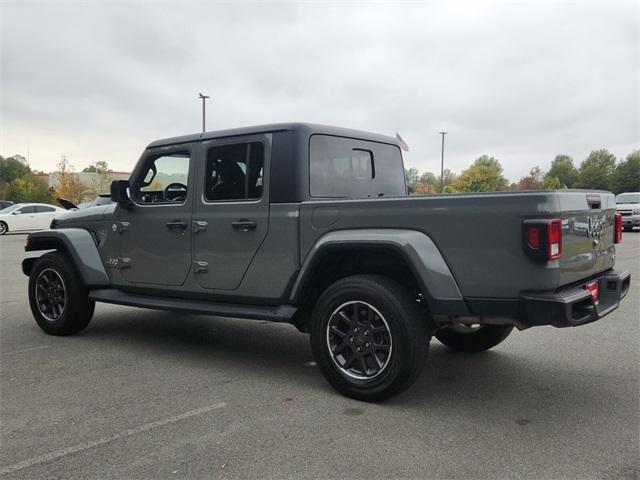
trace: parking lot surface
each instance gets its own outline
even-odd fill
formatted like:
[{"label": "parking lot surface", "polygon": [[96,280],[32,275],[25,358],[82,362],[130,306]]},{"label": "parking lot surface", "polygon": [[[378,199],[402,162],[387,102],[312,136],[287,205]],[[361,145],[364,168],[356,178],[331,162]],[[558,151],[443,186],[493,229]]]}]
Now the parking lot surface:
[{"label": "parking lot surface", "polygon": [[454,353],[433,339],[428,363],[419,381],[408,392],[381,404],[368,404],[344,398],[331,389],[313,363],[307,336],[287,325],[170,313],[97,304],[94,320],[85,331],[74,337],[47,337],[32,320],[27,299],[27,279],[20,271],[25,235],[8,235],[0,238],[0,411],[1,433],[0,478],[46,479],[59,478],[496,478],[556,479],[561,478],[637,479],[640,474],[639,449],[640,328],[640,232],[626,233],[618,249],[617,268],[632,271],[632,290],[617,311],[597,323],[573,329],[537,328],[515,333],[493,350],[475,355]]}]

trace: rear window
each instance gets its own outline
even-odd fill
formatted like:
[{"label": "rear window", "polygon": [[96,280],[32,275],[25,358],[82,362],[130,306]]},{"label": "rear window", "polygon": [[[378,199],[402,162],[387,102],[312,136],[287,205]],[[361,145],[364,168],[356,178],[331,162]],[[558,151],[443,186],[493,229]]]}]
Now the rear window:
[{"label": "rear window", "polygon": [[326,135],[313,135],[310,140],[310,193],[311,197],[334,198],[360,198],[407,195],[401,154],[398,147],[394,145]]}]

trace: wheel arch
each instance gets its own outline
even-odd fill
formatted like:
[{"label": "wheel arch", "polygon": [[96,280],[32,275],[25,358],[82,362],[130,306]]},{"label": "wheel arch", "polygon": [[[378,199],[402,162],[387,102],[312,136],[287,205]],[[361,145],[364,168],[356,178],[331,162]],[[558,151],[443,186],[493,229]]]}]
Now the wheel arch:
[{"label": "wheel arch", "polygon": [[[32,233],[28,235],[25,251],[29,252],[33,251],[56,250],[65,253],[70,259],[82,279],[84,285],[90,287],[104,287],[110,284],[109,279],[97,249],[93,236],[87,230],[71,228],[56,230],[45,230]],[[32,269],[37,257],[23,259],[22,270],[25,275],[30,276]]]},{"label": "wheel arch", "polygon": [[436,314],[465,315],[469,313],[461,293],[449,268],[434,242],[424,233],[411,230],[389,229],[358,229],[336,231],[325,234],[312,247],[306,257],[290,292],[290,303],[296,305],[307,305],[316,299],[324,288],[343,277],[359,273],[373,273],[387,275],[423,295],[431,312]]}]

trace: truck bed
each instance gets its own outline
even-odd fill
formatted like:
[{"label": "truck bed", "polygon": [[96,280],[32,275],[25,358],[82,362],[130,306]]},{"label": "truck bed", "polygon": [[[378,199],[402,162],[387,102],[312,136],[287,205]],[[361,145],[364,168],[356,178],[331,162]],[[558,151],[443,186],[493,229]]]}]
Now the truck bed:
[{"label": "truck bed", "polygon": [[[317,201],[302,202],[300,216],[300,248],[302,261],[315,242],[323,235],[333,230],[373,228],[379,229],[396,228],[417,230],[429,236],[441,252],[465,298],[495,298],[516,299],[525,290],[552,290],[588,278],[613,267],[615,256],[613,237],[615,206],[614,196],[608,192],[600,191],[560,190],[452,195],[440,196]],[[557,218],[562,220],[563,255],[559,260],[536,261],[525,254],[522,239],[522,222],[526,219],[546,219]],[[588,235],[589,219],[601,227],[599,240],[595,242]]]}]

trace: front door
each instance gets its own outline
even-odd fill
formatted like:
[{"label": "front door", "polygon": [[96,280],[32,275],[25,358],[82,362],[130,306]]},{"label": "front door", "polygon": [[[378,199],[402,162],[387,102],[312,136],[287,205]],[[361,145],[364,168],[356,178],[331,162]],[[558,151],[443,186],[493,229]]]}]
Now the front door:
[{"label": "front door", "polygon": [[189,272],[191,263],[191,210],[194,196],[193,187],[193,144],[170,147],[155,148],[145,152],[141,161],[131,177],[130,184],[131,208],[118,207],[118,221],[111,226],[114,231],[120,231],[120,254],[117,267],[121,269],[123,276],[128,283],[140,286],[167,285],[178,286],[183,284]]},{"label": "front door", "polygon": [[202,146],[202,160],[198,166],[198,186],[199,193],[194,209],[193,223],[194,239],[194,270],[197,281],[204,288],[223,290],[233,290],[238,288],[252,260],[267,234],[269,225],[268,176],[271,147],[271,134],[204,142]]}]

